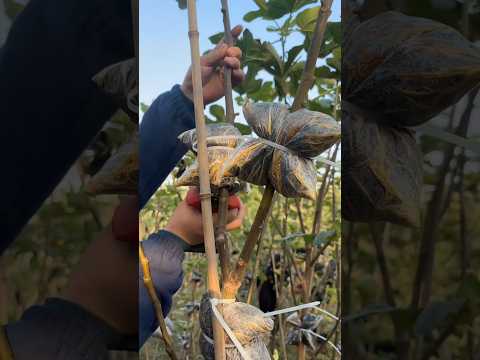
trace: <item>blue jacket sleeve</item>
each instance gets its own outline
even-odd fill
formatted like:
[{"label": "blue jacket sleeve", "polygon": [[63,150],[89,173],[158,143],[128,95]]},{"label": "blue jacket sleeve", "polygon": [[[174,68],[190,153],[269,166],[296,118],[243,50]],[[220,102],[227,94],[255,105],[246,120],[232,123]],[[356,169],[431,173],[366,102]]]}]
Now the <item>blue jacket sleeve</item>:
[{"label": "blue jacket sleeve", "polygon": [[[181,239],[172,233],[165,231],[161,231],[153,234],[146,240],[142,241],[142,245],[144,249],[146,257],[148,258],[153,282],[161,303],[164,316],[166,316],[170,310],[172,302],[172,296],[181,286],[183,279],[182,263],[184,259],[184,252],[187,248],[187,244]],[[139,322],[139,345],[142,346],[158,326],[154,307],[150,300],[149,296],[142,280],[143,273],[140,265],[139,272],[139,313],[140,317]]]},{"label": "blue jacket sleeve", "polygon": [[144,207],[148,200],[154,193],[172,170],[177,163],[187,151],[187,147],[178,140],[178,136],[183,132],[195,127],[194,112],[193,103],[183,93],[177,84],[172,90],[161,95],[156,99],[144,115],[140,125],[140,171],[139,188],[140,208]]},{"label": "blue jacket sleeve", "polygon": [[[133,350],[137,348],[137,339],[120,335],[103,321],[76,304],[60,299],[48,298],[45,304],[40,306],[33,306],[26,310],[19,321],[9,324],[4,329],[15,360],[69,360],[102,359],[108,358],[108,350],[117,348]],[[126,346],[126,342],[132,340],[130,344]]]}]

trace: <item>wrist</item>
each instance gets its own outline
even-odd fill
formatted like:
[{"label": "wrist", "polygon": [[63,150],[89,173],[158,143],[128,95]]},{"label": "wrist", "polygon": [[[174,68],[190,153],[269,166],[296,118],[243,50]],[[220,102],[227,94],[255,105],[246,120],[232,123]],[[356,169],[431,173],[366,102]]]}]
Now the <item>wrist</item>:
[{"label": "wrist", "polygon": [[193,92],[184,84],[183,83],[180,87],[180,89],[184,96],[188,98],[189,100],[193,102]]},{"label": "wrist", "polygon": [[175,224],[170,223],[165,226],[164,231],[166,231],[174,235],[185,243],[189,246],[195,245],[189,235],[187,231],[183,231],[185,230],[180,226],[175,225]]}]

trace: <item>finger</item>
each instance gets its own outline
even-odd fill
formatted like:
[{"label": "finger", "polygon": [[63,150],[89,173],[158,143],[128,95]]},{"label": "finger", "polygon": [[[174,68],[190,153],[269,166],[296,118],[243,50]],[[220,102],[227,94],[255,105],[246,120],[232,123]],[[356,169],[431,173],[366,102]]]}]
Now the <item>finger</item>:
[{"label": "finger", "polygon": [[232,222],[233,221],[237,218],[239,213],[239,209],[229,209],[227,213],[227,218],[226,222],[227,224]]},{"label": "finger", "polygon": [[233,85],[237,85],[244,81],[245,79],[245,74],[241,69],[237,69],[232,71],[232,81]]},{"label": "finger", "polygon": [[241,59],[242,55],[242,50],[238,47],[231,47],[227,49],[226,56],[228,57],[232,57],[236,58]]},{"label": "finger", "polygon": [[229,222],[226,226],[226,230],[229,231],[234,230],[240,228],[242,224],[246,214],[246,209],[245,205],[241,202],[240,208],[236,217],[233,221]]},{"label": "finger", "polygon": [[220,64],[223,60],[226,55],[226,54],[228,47],[227,45],[223,43],[224,44],[219,44],[219,46],[215,48],[201,58],[201,64],[204,66],[215,66]]},{"label": "finger", "polygon": [[236,25],[231,31],[231,33],[233,37],[235,40],[239,37],[243,30],[243,27],[240,25]]},{"label": "finger", "polygon": [[239,69],[241,65],[240,60],[234,57],[225,57],[224,59],[224,63],[229,67],[234,70]]},{"label": "finger", "polygon": [[[231,32],[234,42],[236,41],[242,32],[243,31],[243,27],[240,25],[236,25],[231,31]],[[219,47],[226,43],[225,36],[217,45],[216,47],[218,48]]]}]

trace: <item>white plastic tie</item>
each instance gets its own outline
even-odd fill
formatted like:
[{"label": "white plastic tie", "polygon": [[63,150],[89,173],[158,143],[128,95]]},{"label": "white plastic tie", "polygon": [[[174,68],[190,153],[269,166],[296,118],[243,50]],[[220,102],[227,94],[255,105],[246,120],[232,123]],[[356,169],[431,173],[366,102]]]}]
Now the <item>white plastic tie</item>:
[{"label": "white plastic tie", "polygon": [[285,313],[293,312],[309,308],[314,308],[318,305],[320,305],[319,301],[315,302],[300,305],[283,309],[270,312],[266,313],[264,313],[263,317],[269,317],[279,315]]},{"label": "white plastic tie", "polygon": [[333,347],[337,353],[341,355],[341,351],[338,347],[325,337],[316,333],[311,330],[307,329],[299,329],[312,335],[321,339],[321,340],[326,341],[329,345]]}]

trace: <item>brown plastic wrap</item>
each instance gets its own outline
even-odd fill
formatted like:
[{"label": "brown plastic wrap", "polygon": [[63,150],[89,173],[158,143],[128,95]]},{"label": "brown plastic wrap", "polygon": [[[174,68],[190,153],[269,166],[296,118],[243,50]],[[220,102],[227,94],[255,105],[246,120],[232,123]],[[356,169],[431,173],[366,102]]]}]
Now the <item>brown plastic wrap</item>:
[{"label": "brown plastic wrap", "polygon": [[[215,179],[221,186],[231,185],[232,181],[231,174],[227,173],[222,177],[221,169],[224,163],[234,151],[234,149],[226,146],[214,146],[208,148],[209,172],[211,179]],[[199,186],[199,179],[198,162],[196,161],[191,165],[190,165],[180,177],[176,180],[175,185],[178,186]]]},{"label": "brown plastic wrap", "polygon": [[87,185],[86,189],[88,193],[93,195],[106,194],[137,194],[138,190],[139,164],[139,151],[138,134],[135,134],[128,143],[123,144],[114,155],[110,157],[100,170],[94,175]]},{"label": "brown plastic wrap", "polygon": [[[256,360],[271,360],[270,355],[266,345],[269,341],[271,332],[274,327],[274,323],[272,319],[264,316],[262,311],[251,305],[239,302],[223,305],[222,316],[246,351],[250,358]],[[203,296],[200,308],[200,324],[202,332],[200,336],[200,347],[203,357],[207,360],[214,360],[214,347],[211,342],[213,338],[212,317],[212,312],[210,300],[208,294]],[[243,360],[241,355],[235,347],[228,336],[226,336],[226,360]]]},{"label": "brown plastic wrap", "polygon": [[455,103],[480,82],[480,50],[455,30],[445,25],[428,19],[412,17],[395,12],[386,12],[360,24],[349,34],[343,45],[342,74],[343,99],[363,108],[375,110],[383,115],[381,121],[396,126],[414,126],[426,122],[444,109]]},{"label": "brown plastic wrap", "polygon": [[316,186],[316,170],[312,158],[319,155],[339,140],[340,136],[340,127],[336,121],[328,115],[303,109],[291,114],[287,106],[274,103],[247,103],[243,109],[245,118],[259,138],[251,139],[240,145],[224,165],[222,172],[236,175],[239,179],[258,185],[272,184],[278,192],[287,197],[303,197],[315,200]]},{"label": "brown plastic wrap", "polygon": [[[212,183],[216,183],[217,187],[224,186],[232,186],[235,181],[230,172],[223,173],[222,170],[223,163],[229,158],[234,151],[234,149],[242,140],[242,136],[239,130],[232,125],[228,124],[209,124],[206,126],[207,132],[207,146],[209,165],[209,173]],[[196,160],[192,165],[190,165],[176,182],[176,186],[199,186],[199,179],[198,164]],[[186,145],[193,151],[196,151],[196,129],[191,129],[179,135],[179,140]]]},{"label": "brown plastic wrap", "polygon": [[[242,137],[240,131],[235,127],[229,124],[220,124],[206,124],[207,136],[207,147],[214,146],[221,146],[234,148],[242,141]],[[179,140],[193,150],[196,151],[196,144],[197,140],[196,133],[196,129],[192,129],[182,133],[179,137]]]},{"label": "brown plastic wrap", "polygon": [[404,128],[396,128],[379,124],[379,119],[355,106],[344,102],[342,106],[342,215],[346,220],[362,222],[385,221],[419,228],[421,221],[422,157],[416,143],[412,131]]},{"label": "brown plastic wrap", "polygon": [[129,113],[138,114],[138,92],[136,66],[135,59],[130,59],[109,66],[101,71],[93,77],[93,81],[107,94],[111,96],[117,100],[122,108]]}]

